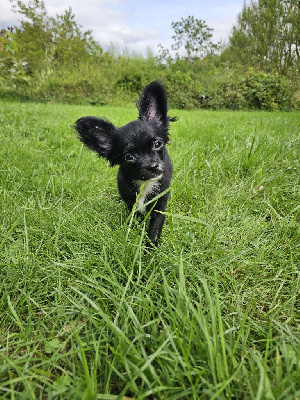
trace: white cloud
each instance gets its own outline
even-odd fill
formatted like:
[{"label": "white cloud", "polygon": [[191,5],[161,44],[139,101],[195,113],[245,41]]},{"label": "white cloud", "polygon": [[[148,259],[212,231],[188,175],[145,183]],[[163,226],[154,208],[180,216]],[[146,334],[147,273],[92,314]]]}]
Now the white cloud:
[{"label": "white cloud", "polygon": [[62,14],[67,8],[71,7],[76,19],[85,29],[89,29],[89,27],[94,25],[101,26],[104,28],[117,21],[125,17],[124,13],[116,8],[124,1],[120,0],[90,0],[86,1],[78,0],[68,0],[68,2],[61,1],[57,0],[48,1],[49,6],[45,5],[50,16],[51,15]]},{"label": "white cloud", "polygon": [[[197,18],[206,20],[208,26],[214,28],[214,41],[224,40],[228,37],[237,14],[242,8],[243,0],[228,1],[226,5],[220,0],[212,0],[210,5],[201,0],[189,0],[184,3],[174,0],[171,7],[171,0],[166,0],[161,3],[157,0],[142,4],[134,0],[45,0],[46,9],[49,15],[63,14],[70,6],[77,22],[82,26],[83,30],[92,30],[94,38],[106,49],[112,42],[121,48],[125,47],[145,54],[148,45],[156,52],[159,43],[167,48],[171,49],[173,31],[170,23],[188,15],[193,15]],[[0,29],[16,24],[20,16],[11,12],[11,3],[7,0],[0,0]]]},{"label": "white cloud", "polygon": [[127,25],[123,24],[114,24],[109,26],[104,30],[95,26],[93,30],[95,37],[97,37],[100,43],[104,45],[108,45],[112,42],[122,47],[126,46],[130,47],[134,46],[141,47],[142,42],[144,47],[145,43],[151,43],[157,40],[156,34],[154,30],[140,29],[130,29]]},{"label": "white cloud", "polygon": [[7,28],[7,25],[11,25],[11,24],[15,25],[17,21],[17,19],[14,13],[12,13],[11,8],[12,7],[10,2],[6,0],[0,2],[0,29]]},{"label": "white cloud", "polygon": [[234,21],[235,20],[229,19],[225,19],[221,21],[213,21],[209,26],[213,28],[214,30],[213,34],[214,32],[213,38],[215,42],[217,42],[221,40],[223,42],[228,39],[228,37],[231,31]]},{"label": "white cloud", "polygon": [[212,18],[207,21],[208,25],[214,29],[214,37],[215,41],[223,40],[222,41],[227,39],[229,35],[236,20],[237,15],[241,11],[242,7],[241,2],[232,2],[234,3],[229,3],[225,6],[226,5],[214,5],[214,12],[217,18]]}]

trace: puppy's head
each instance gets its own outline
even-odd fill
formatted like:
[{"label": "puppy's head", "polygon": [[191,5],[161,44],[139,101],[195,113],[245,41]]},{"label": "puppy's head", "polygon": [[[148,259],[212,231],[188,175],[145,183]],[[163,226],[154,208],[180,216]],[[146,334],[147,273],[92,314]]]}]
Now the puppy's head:
[{"label": "puppy's head", "polygon": [[139,115],[138,119],[118,128],[106,119],[94,117],[83,117],[76,121],[75,128],[79,135],[80,140],[92,150],[96,151],[98,155],[110,161],[111,165],[119,165],[125,174],[133,179],[143,181],[150,180],[154,181],[160,179],[165,170],[164,164],[165,146],[168,141],[168,133],[169,119],[167,115],[167,99],[165,91],[162,85],[158,82],[151,82],[142,92],[138,105]]}]

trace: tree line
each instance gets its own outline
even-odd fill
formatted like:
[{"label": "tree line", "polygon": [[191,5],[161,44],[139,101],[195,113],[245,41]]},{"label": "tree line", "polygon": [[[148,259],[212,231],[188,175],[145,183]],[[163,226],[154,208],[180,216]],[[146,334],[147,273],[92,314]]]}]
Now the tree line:
[{"label": "tree line", "polygon": [[11,27],[0,32],[0,66],[2,72],[0,78],[0,93],[2,97],[44,101],[59,101],[71,103],[100,104],[122,104],[132,103],[145,85],[155,79],[162,79],[166,86],[172,107],[191,109],[196,108],[219,109],[223,108],[242,109],[290,110],[298,107],[300,98],[299,79],[300,0],[252,0],[249,5],[245,4],[238,15],[227,44],[213,43],[213,29],[208,26],[205,21],[191,16],[172,22],[173,36],[171,49],[158,45],[159,55],[155,57],[150,49],[146,57],[124,50],[123,53],[115,52],[113,48],[105,51],[101,45],[95,41],[91,31],[84,31],[77,22],[71,8],[56,17],[49,17],[44,1],[38,0],[31,0],[27,2],[20,0],[11,0],[14,11],[22,15],[19,27]]}]

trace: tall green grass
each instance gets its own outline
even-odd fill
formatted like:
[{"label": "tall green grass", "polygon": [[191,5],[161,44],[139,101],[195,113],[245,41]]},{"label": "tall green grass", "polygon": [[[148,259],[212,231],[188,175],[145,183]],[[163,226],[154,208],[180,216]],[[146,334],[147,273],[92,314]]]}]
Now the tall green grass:
[{"label": "tall green grass", "polygon": [[110,400],[126,398],[145,399],[298,399],[300,394],[299,212],[299,114],[293,113],[178,111],[169,113],[180,117],[178,122],[171,124],[171,142],[169,149],[174,165],[174,174],[166,222],[159,248],[148,254],[144,247],[145,227],[131,221],[125,206],[119,199],[115,181],[116,171],[82,146],[69,126],[82,115],[104,115],[120,126],[137,116],[135,109],[105,107],[101,108],[57,105],[0,102],[0,202],[1,206],[0,251],[0,397],[4,399],[101,399]]}]

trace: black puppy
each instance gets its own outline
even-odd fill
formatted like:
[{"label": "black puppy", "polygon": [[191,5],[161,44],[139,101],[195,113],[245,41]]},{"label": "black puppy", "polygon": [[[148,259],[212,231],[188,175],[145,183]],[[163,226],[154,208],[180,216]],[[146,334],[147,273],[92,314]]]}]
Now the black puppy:
[{"label": "black puppy", "polygon": [[117,182],[120,195],[130,210],[136,205],[138,213],[145,214],[151,210],[148,236],[151,244],[156,245],[161,233],[165,217],[157,211],[164,211],[168,199],[169,193],[164,194],[153,203],[147,204],[152,199],[169,188],[172,175],[172,164],[165,146],[168,142],[169,136],[168,132],[169,122],[176,119],[167,117],[167,98],[164,88],[159,82],[155,81],[146,86],[141,95],[138,105],[139,115],[138,119],[120,127],[116,127],[107,119],[88,116],[83,117],[76,121],[75,126],[81,141],[92,150],[96,151],[99,156],[109,160],[111,166],[119,165]]}]

